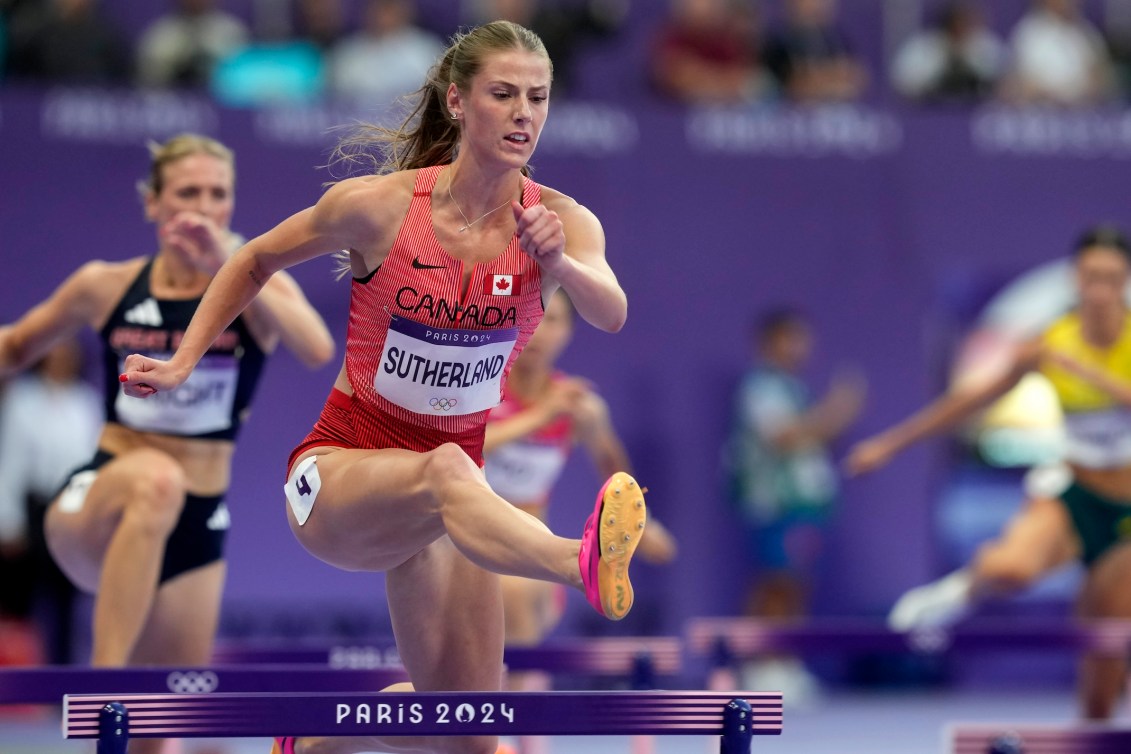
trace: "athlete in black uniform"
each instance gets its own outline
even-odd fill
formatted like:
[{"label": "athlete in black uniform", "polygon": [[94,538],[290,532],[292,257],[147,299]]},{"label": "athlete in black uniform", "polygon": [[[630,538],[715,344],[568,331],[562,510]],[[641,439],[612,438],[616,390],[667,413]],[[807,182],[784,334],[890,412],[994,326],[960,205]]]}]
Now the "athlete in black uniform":
[{"label": "athlete in black uniform", "polygon": [[[214,273],[239,245],[228,227],[233,207],[234,167],[231,152],[217,141],[185,134],[153,148],[151,172],[144,194],[146,217],[157,225],[157,254],[118,262],[92,261],[77,269],[49,298],[0,331],[0,378],[29,366],[56,343],[88,325],[101,335],[105,354],[107,419],[94,460],[73,474],[48,511],[46,525],[48,544],[61,569],[80,587],[95,594],[93,665],[111,667],[138,664],[206,664],[210,659],[224,577],[223,540],[230,519],[222,497],[228,488],[235,437],[245,416],[266,356],[281,341],[309,366],[321,365],[332,357],[335,343],[293,279],[276,275],[255,304],[222,334],[191,379],[178,390],[149,401],[126,397],[117,384],[122,361],[131,353],[169,354],[174,351]],[[138,752],[156,752],[161,742],[153,739],[135,742]]]}]

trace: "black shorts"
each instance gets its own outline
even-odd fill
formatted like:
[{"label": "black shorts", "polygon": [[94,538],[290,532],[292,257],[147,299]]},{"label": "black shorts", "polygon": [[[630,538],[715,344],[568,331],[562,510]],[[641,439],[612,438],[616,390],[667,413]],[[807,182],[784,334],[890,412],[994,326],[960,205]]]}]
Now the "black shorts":
[{"label": "black shorts", "polygon": [[[223,495],[205,496],[186,494],[185,503],[175,527],[167,539],[159,581],[163,584],[181,574],[223,559],[224,546],[230,521]],[[70,474],[59,495],[71,495],[70,505],[80,507],[93,476],[79,477],[85,472],[96,471],[115,457],[99,449],[91,461]]]},{"label": "black shorts", "polygon": [[1090,567],[1109,550],[1118,544],[1131,540],[1131,501],[1121,501],[1107,498],[1074,482],[1058,496],[1069,511],[1075,529],[1080,539],[1082,547],[1081,557],[1085,565]]}]

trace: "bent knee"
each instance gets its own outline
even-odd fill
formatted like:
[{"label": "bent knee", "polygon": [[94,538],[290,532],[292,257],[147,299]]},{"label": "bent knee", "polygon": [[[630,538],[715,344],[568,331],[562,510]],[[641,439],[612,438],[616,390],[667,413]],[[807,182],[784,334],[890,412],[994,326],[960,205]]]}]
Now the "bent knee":
[{"label": "bent knee", "polygon": [[125,500],[123,517],[145,528],[155,534],[168,534],[174,527],[184,506],[186,491],[186,480],[184,471],[180,465],[168,455],[155,451],[144,451],[144,457],[133,459],[136,467],[131,471],[130,480],[123,492]]},{"label": "bent knee", "polygon": [[980,549],[977,564],[979,576],[1003,589],[1012,590],[1019,590],[1029,587],[1041,578],[1048,569],[1039,559],[1019,555],[990,545]]},{"label": "bent knee", "polygon": [[484,477],[481,470],[460,446],[454,443],[446,443],[426,453],[425,481],[431,484],[436,485],[473,481],[484,482]]}]

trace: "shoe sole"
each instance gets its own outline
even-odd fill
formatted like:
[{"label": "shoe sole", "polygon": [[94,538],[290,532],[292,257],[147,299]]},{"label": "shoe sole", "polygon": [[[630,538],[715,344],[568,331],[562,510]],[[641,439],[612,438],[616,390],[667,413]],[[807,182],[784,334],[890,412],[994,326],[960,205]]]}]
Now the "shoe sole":
[{"label": "shoe sole", "polygon": [[619,620],[626,616],[633,604],[634,594],[628,573],[628,565],[640,541],[646,520],[646,508],[642,491],[634,479],[624,472],[618,472],[611,477],[604,488],[598,541],[601,549],[597,572],[600,599],[605,616],[613,620]]}]

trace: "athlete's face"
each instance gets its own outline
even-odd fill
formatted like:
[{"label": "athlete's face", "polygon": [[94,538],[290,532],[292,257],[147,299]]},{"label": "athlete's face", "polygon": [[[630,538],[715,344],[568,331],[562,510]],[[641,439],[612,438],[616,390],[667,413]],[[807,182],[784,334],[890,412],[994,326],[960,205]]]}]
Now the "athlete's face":
[{"label": "athlete's face", "polygon": [[472,79],[466,92],[460,92],[453,83],[449,88],[448,103],[449,111],[458,116],[462,124],[461,150],[469,149],[486,159],[496,158],[511,167],[521,167],[528,162],[535,148],[548,113],[551,76],[549,61],[543,56],[518,47],[492,53],[485,58],[482,68]]},{"label": "athlete's face", "polygon": [[525,364],[548,368],[552,367],[571,339],[573,328],[573,314],[571,306],[562,293],[556,293],[547,304],[542,321],[532,335],[525,349],[519,357]]},{"label": "athlete's face", "polygon": [[1124,295],[1131,269],[1126,257],[1117,250],[1102,246],[1094,246],[1081,251],[1076,260],[1076,273],[1081,315],[1086,316],[1090,313],[1103,314],[1124,306]]},{"label": "athlete's face", "polygon": [[146,202],[146,217],[160,228],[178,214],[187,212],[201,215],[223,230],[228,230],[234,207],[234,172],[231,164],[225,160],[203,153],[194,153],[163,166],[163,184],[160,193],[149,195]]}]

